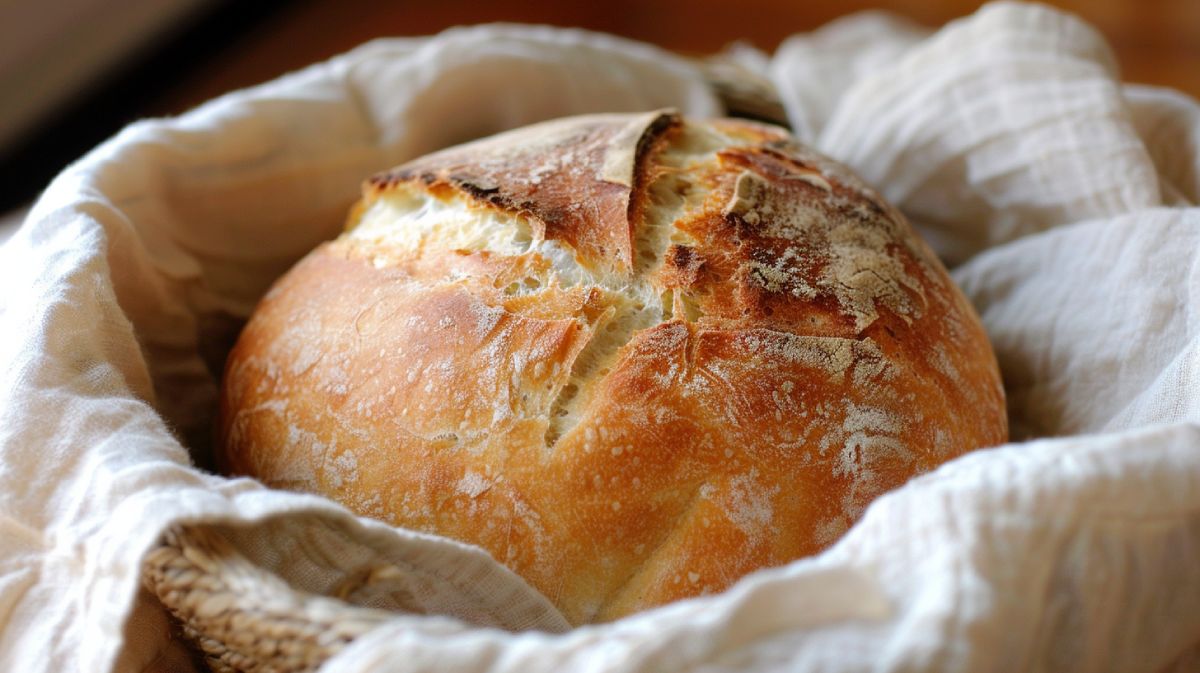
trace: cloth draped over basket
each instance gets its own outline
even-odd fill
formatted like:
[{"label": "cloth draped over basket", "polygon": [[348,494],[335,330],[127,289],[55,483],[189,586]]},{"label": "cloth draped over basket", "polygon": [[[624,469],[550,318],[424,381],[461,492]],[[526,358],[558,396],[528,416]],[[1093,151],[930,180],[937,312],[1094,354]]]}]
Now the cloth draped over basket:
[{"label": "cloth draped over basket", "polygon": [[817,557],[754,574],[723,594],[685,601],[614,623],[571,630],[547,601],[477,548],[356,518],[331,502],[205,472],[219,364],[239,325],[272,280],[316,243],[336,234],[364,176],[440,147],[539,120],[575,113],[673,108],[702,117],[723,111],[698,65],[646,45],[578,31],[504,25],[457,29],[428,39],[381,40],[267,84],[225,96],[177,118],[137,122],[69,168],[49,186],[0,260],[0,670],[169,671],[197,666],[162,602],[192,621],[184,627],[222,666],[252,670],[417,671],[1187,671],[1200,669],[1200,168],[1200,103],[1169,90],[1120,83],[1118,67],[1100,35],[1073,17],[1036,5],[999,3],[932,33],[884,14],[857,15],[787,41],[771,56],[740,47],[727,58],[775,87],[796,135],[856,169],[908,215],[944,259],[983,317],[1006,379],[1013,442],[967,455],[879,499],[843,540]]}]

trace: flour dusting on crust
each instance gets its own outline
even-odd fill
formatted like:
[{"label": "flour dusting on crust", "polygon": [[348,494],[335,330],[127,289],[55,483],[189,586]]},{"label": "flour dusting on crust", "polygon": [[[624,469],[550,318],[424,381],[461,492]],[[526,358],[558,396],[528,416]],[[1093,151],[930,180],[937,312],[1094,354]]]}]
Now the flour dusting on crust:
[{"label": "flour dusting on crust", "polygon": [[735,121],[686,122],[670,111],[640,115],[600,115],[545,124],[430,155],[372,178],[344,236],[313,253],[268,294],[229,360],[222,431],[232,468],[276,485],[335,495],[357,512],[479,545],[547,595],[574,624],[610,619],[677,598],[722,590],[747,572],[810,554],[834,542],[877,496],[966,449],[1003,439],[1003,399],[994,363],[985,362],[982,330],[938,263],[894,209],[843,167],[793,142],[780,129]]}]

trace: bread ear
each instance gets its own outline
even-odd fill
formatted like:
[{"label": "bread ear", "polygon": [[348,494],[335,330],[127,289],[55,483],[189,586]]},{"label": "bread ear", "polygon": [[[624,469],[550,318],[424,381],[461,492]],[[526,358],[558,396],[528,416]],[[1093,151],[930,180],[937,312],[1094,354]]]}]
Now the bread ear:
[{"label": "bread ear", "polygon": [[549,122],[509,132],[432,154],[370,179],[363,190],[366,205],[397,188],[418,186],[436,193],[449,187],[477,207],[490,207],[528,220],[535,238],[559,240],[570,245],[585,266],[615,273],[631,273],[633,265],[633,223],[631,219],[631,194],[646,182],[646,156],[663,133],[681,123],[677,113],[669,109],[637,115],[600,115]]}]

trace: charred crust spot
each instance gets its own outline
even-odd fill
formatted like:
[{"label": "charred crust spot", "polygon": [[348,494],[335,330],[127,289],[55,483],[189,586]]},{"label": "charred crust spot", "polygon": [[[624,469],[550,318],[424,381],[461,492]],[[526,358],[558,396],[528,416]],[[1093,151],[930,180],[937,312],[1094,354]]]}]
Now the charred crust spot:
[{"label": "charred crust spot", "polygon": [[408,177],[404,172],[392,171],[387,171],[370,176],[366,181],[366,188],[372,191],[379,192],[387,190],[406,180]]},{"label": "charred crust spot", "polygon": [[471,183],[464,182],[455,184],[456,187],[464,193],[480,201],[496,207],[502,210],[520,212],[526,214],[531,213],[532,205],[527,202],[515,205],[512,200],[498,189],[483,189]]},{"label": "charred crust spot", "polygon": [[464,192],[474,197],[482,199],[493,200],[492,195],[497,194],[500,189],[498,185],[485,179],[463,174],[451,174],[448,179],[456,186]]},{"label": "charred crust spot", "polygon": [[665,256],[663,269],[664,279],[667,283],[675,287],[690,288],[694,286],[699,282],[705,266],[705,259],[692,247],[676,244],[672,244],[668,249]]},{"label": "charred crust spot", "polygon": [[418,172],[405,168],[399,168],[373,175],[367,179],[365,185],[366,189],[378,193],[389,190],[403,183],[418,181],[422,183],[427,187],[435,187],[441,180],[437,174],[429,172]]},{"label": "charred crust spot", "polygon": [[668,249],[667,262],[678,269],[686,269],[695,265],[697,269],[703,262],[691,247],[675,244]]},{"label": "charred crust spot", "polygon": [[733,230],[734,244],[740,247],[744,239],[752,239],[756,237],[756,227],[747,222],[741,214],[735,213],[728,213],[723,215],[724,222]]}]

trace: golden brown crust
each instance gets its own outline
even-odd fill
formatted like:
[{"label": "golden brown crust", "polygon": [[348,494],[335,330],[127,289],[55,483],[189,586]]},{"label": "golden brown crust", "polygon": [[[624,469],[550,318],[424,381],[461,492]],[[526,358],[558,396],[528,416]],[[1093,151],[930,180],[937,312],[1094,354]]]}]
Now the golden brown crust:
[{"label": "golden brown crust", "polygon": [[735,121],[685,122],[670,113],[610,115],[563,121],[431,155],[370,181],[345,237],[319,248],[281,279],[262,302],[228,360],[222,398],[221,447],[225,470],[276,485],[330,495],[362,514],[478,544],[545,593],[573,623],[607,620],[678,598],[722,590],[747,572],[817,552],[841,536],[874,497],[972,448],[1000,443],[1006,439],[1003,393],[993,355],[977,318],[938,262],[898,213],[843,168],[796,144],[778,129]]}]

